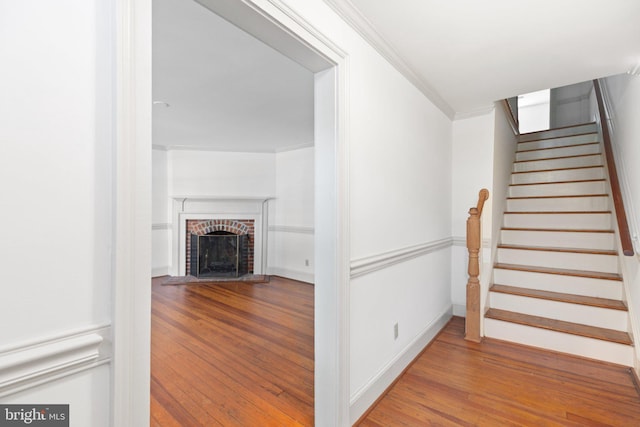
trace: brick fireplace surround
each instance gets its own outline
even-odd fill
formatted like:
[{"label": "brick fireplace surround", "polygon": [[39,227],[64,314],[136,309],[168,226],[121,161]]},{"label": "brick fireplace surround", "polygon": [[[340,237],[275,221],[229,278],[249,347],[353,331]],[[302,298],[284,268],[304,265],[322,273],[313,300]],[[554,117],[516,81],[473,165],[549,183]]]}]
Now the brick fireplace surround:
[{"label": "brick fireplace surround", "polygon": [[224,231],[240,235],[249,235],[249,245],[248,270],[251,275],[254,271],[254,249],[255,233],[254,220],[232,219],[195,220],[188,219],[186,221],[186,271],[190,272],[190,262],[191,234],[204,235],[216,231]]}]

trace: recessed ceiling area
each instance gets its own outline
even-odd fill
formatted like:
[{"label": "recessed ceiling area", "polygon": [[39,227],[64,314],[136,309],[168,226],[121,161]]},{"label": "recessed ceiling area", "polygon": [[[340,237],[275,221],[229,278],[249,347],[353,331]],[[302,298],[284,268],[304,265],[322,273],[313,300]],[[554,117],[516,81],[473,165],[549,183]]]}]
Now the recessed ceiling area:
[{"label": "recessed ceiling area", "polygon": [[313,104],[314,78],[313,73],[220,17],[192,0],[153,0],[153,143],[156,148],[175,149],[200,149],[245,152],[275,152],[313,145]]}]

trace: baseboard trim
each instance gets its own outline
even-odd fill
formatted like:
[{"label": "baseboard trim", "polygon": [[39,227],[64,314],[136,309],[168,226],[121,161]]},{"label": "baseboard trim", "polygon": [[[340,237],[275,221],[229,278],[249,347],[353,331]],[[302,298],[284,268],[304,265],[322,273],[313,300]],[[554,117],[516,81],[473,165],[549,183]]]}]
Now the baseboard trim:
[{"label": "baseboard trim", "polygon": [[313,284],[315,280],[314,279],[314,274],[310,273],[301,272],[289,269],[277,267],[268,267],[267,269],[268,273],[266,274],[271,275],[278,276],[290,279],[308,283]]},{"label": "baseboard trim", "polygon": [[466,317],[466,307],[465,305],[457,304],[453,304],[453,316],[464,317]]},{"label": "baseboard trim", "polygon": [[305,234],[314,235],[314,227],[302,226],[298,226],[276,225],[272,225],[268,227],[268,231],[273,232],[283,232],[290,233]]},{"label": "baseboard trim", "polygon": [[80,330],[72,331],[67,334],[49,337],[34,341],[0,349],[0,397],[5,396],[57,379],[110,362],[111,355],[110,344],[111,329],[109,325],[101,325]]},{"label": "baseboard trim", "polygon": [[168,275],[170,275],[170,267],[167,266],[165,267],[152,268],[152,278],[160,277]]},{"label": "baseboard trim", "polygon": [[439,315],[402,351],[376,374],[371,380],[352,395],[350,401],[350,424],[353,425],[377,400],[388,388],[395,381],[446,325],[452,317],[452,307],[449,306]]}]

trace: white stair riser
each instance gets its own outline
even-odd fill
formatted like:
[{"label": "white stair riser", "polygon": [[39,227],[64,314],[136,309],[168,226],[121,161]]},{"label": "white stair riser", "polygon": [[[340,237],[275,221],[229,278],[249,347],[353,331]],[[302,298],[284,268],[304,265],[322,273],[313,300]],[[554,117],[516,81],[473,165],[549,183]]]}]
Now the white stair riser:
[{"label": "white stair riser", "polygon": [[522,142],[518,144],[517,151],[522,151],[540,149],[573,145],[587,143],[598,142],[598,133],[593,133],[591,134],[587,134],[570,136],[539,140],[528,142]]},{"label": "white stair riser", "polygon": [[556,292],[595,297],[620,300],[622,297],[622,282],[620,281],[571,276],[504,269],[496,268],[494,271],[493,283],[498,284]]},{"label": "white stair riser", "polygon": [[618,262],[617,256],[611,255],[560,252],[516,249],[502,248],[498,248],[497,255],[497,259],[499,263],[523,265],[578,270],[592,271],[612,273],[619,273]]},{"label": "white stair riser", "polygon": [[556,170],[554,171],[532,172],[512,174],[511,184],[517,184],[535,183],[546,182],[573,181],[580,180],[601,179],[605,178],[603,167],[591,167],[593,168]]},{"label": "white stair riser", "polygon": [[513,185],[509,186],[509,195],[513,197],[555,196],[582,195],[602,194],[606,193],[606,181],[588,181],[586,182],[558,183],[548,184]]},{"label": "white stair riser", "polygon": [[582,230],[607,230],[611,229],[611,213],[581,214],[518,214],[512,213],[510,214],[504,214],[504,226],[508,228],[540,228],[559,229]]},{"label": "white stair riser", "polygon": [[577,248],[590,249],[611,250],[615,249],[614,234],[610,233],[568,232],[513,230],[501,230],[501,242],[505,244],[551,247]]},{"label": "white stair riser", "polygon": [[491,319],[484,319],[484,335],[489,337],[523,344],[576,355],[589,358],[601,360],[626,366],[633,366],[634,350],[632,346],[607,342],[595,339],[568,334],[522,325]]},{"label": "white stair riser", "polygon": [[511,212],[554,211],[606,211],[610,209],[609,200],[608,196],[599,196],[595,197],[576,197],[542,198],[507,199],[507,211]]},{"label": "white stair riser", "polygon": [[569,303],[495,292],[490,292],[490,307],[530,315],[544,317],[559,320],[621,331],[626,331],[628,324],[628,313],[624,311]]},{"label": "white stair riser", "polygon": [[516,160],[519,161],[539,159],[546,159],[562,157],[601,153],[599,144],[584,144],[574,146],[553,148],[541,150],[517,152],[516,155]]},{"label": "white stair riser", "polygon": [[522,142],[534,140],[555,138],[559,137],[589,133],[597,132],[597,127],[594,123],[571,127],[558,129],[554,129],[545,131],[525,134],[519,136],[519,141]]},{"label": "white stair riser", "polygon": [[577,167],[595,166],[602,165],[602,157],[601,153],[596,155],[592,155],[557,159],[543,160],[534,160],[514,163],[513,170],[514,172],[518,172],[542,170]]}]

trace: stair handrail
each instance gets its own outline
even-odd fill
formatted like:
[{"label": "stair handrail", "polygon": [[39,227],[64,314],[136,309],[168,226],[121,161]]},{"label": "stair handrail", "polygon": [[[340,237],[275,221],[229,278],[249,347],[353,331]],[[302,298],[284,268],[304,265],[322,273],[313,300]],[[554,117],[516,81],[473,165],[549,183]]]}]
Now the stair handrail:
[{"label": "stair handrail", "polygon": [[[507,119],[515,136],[520,134],[519,129],[519,125],[517,105],[517,97],[513,98],[505,99],[502,100],[502,104],[504,109],[506,113]],[[515,106],[515,112],[514,107],[511,102],[513,99]]]},{"label": "stair handrail", "polygon": [[471,207],[469,211],[469,217],[467,220],[467,248],[469,255],[468,271],[469,277],[466,288],[466,309],[465,332],[465,339],[471,341],[479,343],[481,341],[480,330],[480,288],[479,275],[480,271],[479,264],[479,252],[481,245],[481,216],[485,202],[489,197],[489,191],[484,188],[480,190],[476,207]]},{"label": "stair handrail", "polygon": [[625,256],[634,256],[634,251],[622,195],[617,172],[610,135],[607,116],[603,97],[600,85],[598,80],[594,78],[593,83],[596,96],[601,128],[603,136],[603,142],[612,195],[622,249]]}]

